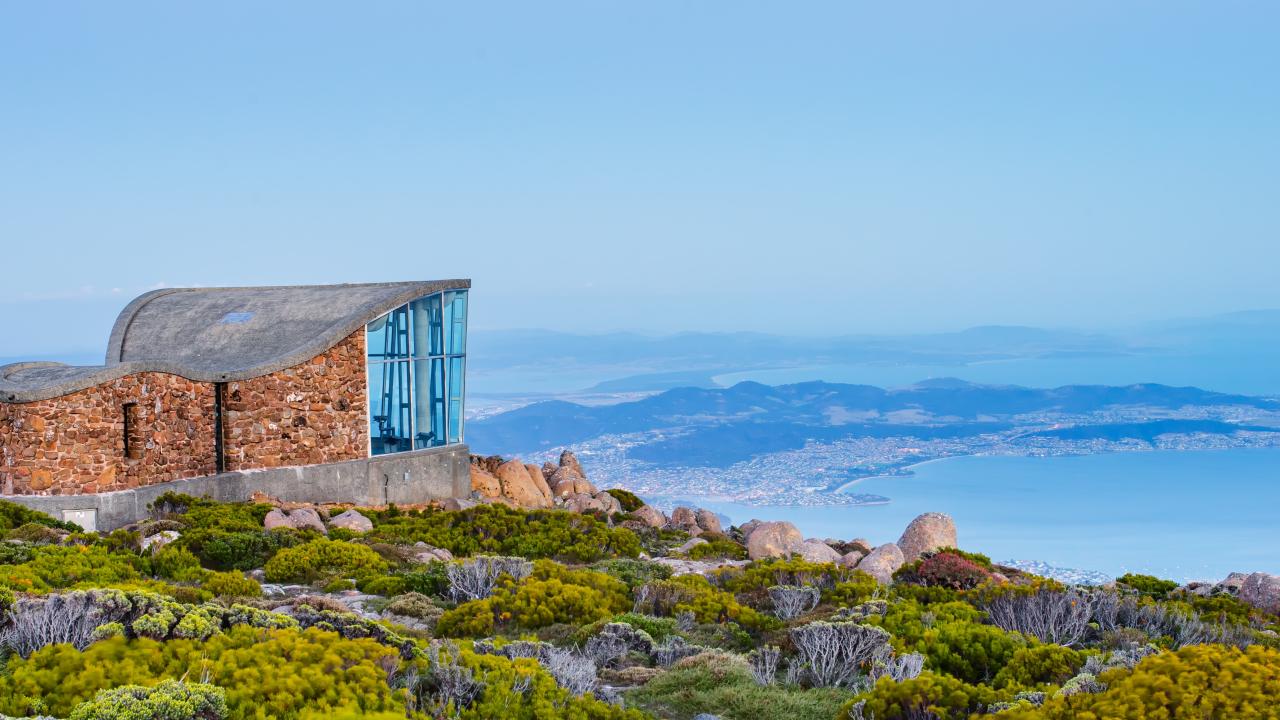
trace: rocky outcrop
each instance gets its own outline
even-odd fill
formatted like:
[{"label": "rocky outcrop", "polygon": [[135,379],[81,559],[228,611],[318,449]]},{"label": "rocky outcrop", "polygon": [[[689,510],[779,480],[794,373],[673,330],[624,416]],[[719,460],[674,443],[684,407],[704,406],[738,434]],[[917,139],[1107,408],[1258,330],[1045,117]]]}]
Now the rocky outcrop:
[{"label": "rocky outcrop", "polygon": [[704,532],[721,534],[723,532],[721,523],[719,517],[713,512],[709,510],[700,508],[695,511],[695,517],[697,526]]},{"label": "rocky outcrop", "polygon": [[497,477],[474,462],[470,467],[471,485],[472,492],[482,498],[495,498],[501,496],[501,484]]},{"label": "rocky outcrop", "polygon": [[853,550],[841,556],[836,565],[850,569],[856,568],[859,562],[865,557],[865,553],[857,550]]},{"label": "rocky outcrop", "polygon": [[141,548],[144,552],[150,549],[158,550],[177,539],[181,535],[176,530],[164,530],[148,536],[142,539],[140,543]]},{"label": "rocky outcrop", "polygon": [[660,528],[667,524],[668,520],[662,512],[651,506],[646,504],[631,513],[648,526],[654,528]]},{"label": "rocky outcrop", "polygon": [[562,507],[567,510],[574,512],[581,513],[592,511],[604,511],[604,504],[593,496],[586,493],[574,493],[564,499]]},{"label": "rocky outcrop", "polygon": [[534,465],[526,463],[525,467],[530,479],[540,495],[546,498],[548,503],[552,502],[554,496],[541,469]]},{"label": "rocky outcrop", "polygon": [[354,532],[365,533],[373,530],[373,523],[366,517],[362,514],[354,510],[348,510],[331,519],[329,525],[330,528],[343,528]]},{"label": "rocky outcrop", "polygon": [[604,512],[611,514],[622,513],[622,507],[620,501],[608,492],[600,491],[593,496],[602,506]]},{"label": "rocky outcrop", "polygon": [[805,538],[791,522],[761,522],[754,526],[747,540],[748,557],[753,560],[771,557],[786,557],[801,550]]},{"label": "rocky outcrop", "polygon": [[453,555],[449,550],[428,545],[420,541],[413,545],[412,549],[414,554],[409,558],[409,562],[419,564],[426,564],[432,562],[448,562],[453,560]]},{"label": "rocky outcrop", "polygon": [[857,569],[862,571],[873,577],[882,584],[889,584],[892,580],[893,573],[904,565],[904,555],[897,545],[892,543],[887,543],[876,548],[858,563]]},{"label": "rocky outcrop", "polygon": [[312,529],[327,535],[327,529],[316,510],[309,508],[297,508],[286,512],[277,508],[268,512],[263,521],[264,529],[270,530],[275,528]]},{"label": "rocky outcrop", "polygon": [[707,541],[699,537],[693,537],[675,549],[675,553],[685,555],[696,546],[701,545],[708,544]]},{"label": "rocky outcrop", "polygon": [[950,516],[941,513],[932,512],[919,515],[909,524],[899,540],[897,546],[906,562],[911,562],[919,558],[923,553],[947,547],[957,547],[957,536],[955,523]]},{"label": "rocky outcrop", "polygon": [[[516,506],[531,509],[551,508],[552,502],[549,487],[545,494],[530,475],[528,467],[516,459],[502,463],[494,474],[500,485],[501,496],[511,500]],[[536,473],[541,479],[541,471]],[[545,481],[540,484],[546,488]]]},{"label": "rocky outcrop", "polygon": [[677,507],[672,510],[668,526],[671,529],[683,531],[695,537],[703,532],[698,524],[695,511],[691,508],[685,507]]},{"label": "rocky outcrop", "polygon": [[817,563],[836,563],[841,559],[841,555],[821,540],[810,539],[803,542],[797,553],[806,561]]},{"label": "rocky outcrop", "polygon": [[1245,577],[1239,589],[1238,597],[1242,601],[1265,612],[1276,614],[1280,614],[1280,576],[1257,572]]}]

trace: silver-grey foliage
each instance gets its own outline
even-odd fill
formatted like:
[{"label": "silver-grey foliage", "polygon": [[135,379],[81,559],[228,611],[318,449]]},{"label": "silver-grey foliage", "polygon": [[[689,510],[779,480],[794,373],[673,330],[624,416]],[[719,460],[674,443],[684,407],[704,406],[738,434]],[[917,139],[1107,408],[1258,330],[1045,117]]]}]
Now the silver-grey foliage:
[{"label": "silver-grey foliage", "polygon": [[561,687],[576,695],[582,695],[596,689],[596,664],[589,658],[573,650],[560,648],[544,642],[526,641],[514,641],[497,648],[490,640],[476,641],[473,646],[476,652],[507,657],[508,659],[531,658],[536,659],[552,676]]},{"label": "silver-grey foliage", "polygon": [[813,609],[819,601],[820,593],[816,587],[810,586],[794,586],[784,585],[780,586],[769,587],[767,591],[774,607],[776,616],[785,621],[791,620]]},{"label": "silver-grey foliage", "polygon": [[[7,621],[0,633],[0,647],[5,647],[24,657],[48,645],[60,643],[70,644],[82,650],[94,641],[94,630],[100,625],[115,620],[114,604],[100,601],[97,591],[73,591],[37,597],[20,597],[7,612]],[[104,591],[107,596],[113,595],[110,591]],[[126,601],[124,609],[129,609]]]},{"label": "silver-grey foliage", "polygon": [[1028,634],[1043,642],[1071,647],[1079,644],[1089,629],[1089,624],[1092,614],[1092,605],[1087,594],[1074,589],[1060,590],[1043,589],[1030,593],[1005,592],[999,595],[987,603],[985,608],[993,624],[1004,630]]},{"label": "silver-grey foliage", "polygon": [[772,684],[775,678],[781,652],[776,646],[768,645],[753,650],[747,657],[750,664],[753,677],[757,684],[764,686]]},{"label": "silver-grey foliage", "polygon": [[870,674],[872,681],[877,680],[882,677],[889,677],[896,682],[900,682],[918,677],[922,671],[926,659],[921,653],[908,653],[891,657],[886,659],[874,662]]},{"label": "silver-grey foliage", "polygon": [[883,661],[890,654],[889,633],[880,628],[849,622],[814,622],[792,629],[790,635],[808,679],[814,686],[823,687],[852,686],[860,677],[861,668],[878,660]]},{"label": "silver-grey foliage", "polygon": [[453,707],[455,718],[459,711],[468,707],[484,692],[485,684],[475,678],[471,670],[459,664],[459,652],[456,645],[447,641],[432,642],[427,650],[428,668],[421,673],[416,665],[410,665],[393,680],[393,686],[406,689],[406,709],[410,712],[423,712],[434,717],[446,717],[447,708]]},{"label": "silver-grey foliage", "polygon": [[607,667],[633,651],[652,657],[654,649],[653,639],[648,633],[625,623],[608,623],[595,635],[588,639],[582,651],[599,667]]},{"label": "silver-grey foliage", "polygon": [[707,648],[697,645],[688,643],[682,638],[678,636],[670,636],[664,644],[656,647],[654,653],[656,663],[662,667],[667,667],[684,658],[693,656],[702,652]]},{"label": "silver-grey foliage", "polygon": [[497,556],[477,556],[459,563],[450,563],[446,568],[450,597],[457,602],[485,599],[491,595],[501,575],[506,574],[518,581],[529,575],[532,570],[532,563],[524,558]]}]

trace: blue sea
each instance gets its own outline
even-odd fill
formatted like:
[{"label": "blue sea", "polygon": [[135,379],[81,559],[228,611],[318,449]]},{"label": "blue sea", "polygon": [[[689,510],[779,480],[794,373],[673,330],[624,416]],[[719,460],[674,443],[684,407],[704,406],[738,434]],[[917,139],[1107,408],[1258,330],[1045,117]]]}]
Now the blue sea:
[{"label": "blue sea", "polygon": [[1181,581],[1219,579],[1234,571],[1280,573],[1280,449],[1238,449],[1218,451],[1157,451],[1066,457],[958,457],[917,465],[912,476],[869,478],[846,488],[849,492],[878,494],[892,499],[888,504],[850,507],[767,507],[708,501],[699,503],[728,516],[736,525],[752,518],[793,521],[808,537],[867,538],[876,543],[896,541],[908,521],[924,511],[946,512],[956,519],[960,547],[1003,560],[1038,560],[1060,567],[1099,571],[1115,577],[1126,572],[1147,573]]}]

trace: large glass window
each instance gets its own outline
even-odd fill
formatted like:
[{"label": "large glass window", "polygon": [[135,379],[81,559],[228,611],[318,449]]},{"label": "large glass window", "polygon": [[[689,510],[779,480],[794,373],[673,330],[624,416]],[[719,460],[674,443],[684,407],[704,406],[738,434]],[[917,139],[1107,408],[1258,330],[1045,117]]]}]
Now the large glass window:
[{"label": "large glass window", "polygon": [[371,454],[376,455],[463,442],[467,305],[467,291],[450,291],[421,297],[367,324]]}]

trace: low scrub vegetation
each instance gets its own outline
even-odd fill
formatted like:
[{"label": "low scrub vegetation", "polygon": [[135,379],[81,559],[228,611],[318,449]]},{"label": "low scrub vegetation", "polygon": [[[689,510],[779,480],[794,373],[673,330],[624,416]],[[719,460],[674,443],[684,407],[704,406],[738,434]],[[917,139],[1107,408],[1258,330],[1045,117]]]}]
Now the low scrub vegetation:
[{"label": "low scrub vegetation", "polygon": [[[901,568],[890,586],[854,569],[792,557],[745,563],[735,529],[693,547],[687,555],[736,561],[704,574],[673,575],[689,558],[640,558],[642,546],[669,553],[685,533],[640,529],[623,514],[591,516],[555,510],[523,512],[495,504],[459,511],[369,511],[370,533],[261,528],[268,505],[227,504],[170,494],[156,501],[151,522],[107,535],[79,533],[35,512],[0,506],[0,714],[95,720],[193,719],[456,718],[690,719],[705,712],[727,719],[947,720],[982,717],[1040,720],[1167,717],[1273,718],[1280,701],[1277,619],[1226,594],[1196,597],[1157,577],[1125,576],[1112,588],[1069,587],[993,565],[982,556],[944,548]],[[172,543],[143,551],[141,539],[163,530],[179,533]],[[615,491],[624,511],[634,497]]]}]

